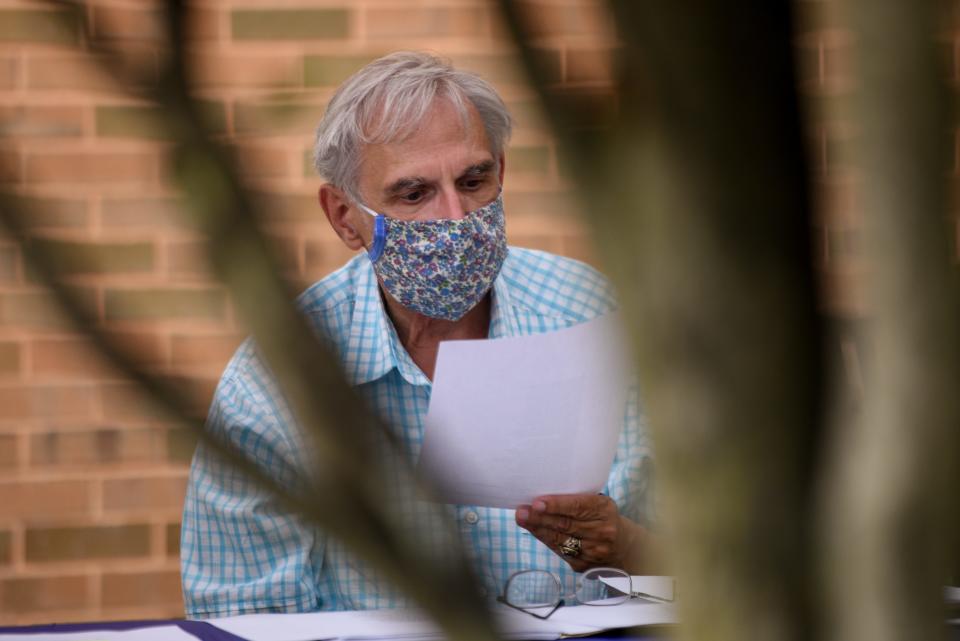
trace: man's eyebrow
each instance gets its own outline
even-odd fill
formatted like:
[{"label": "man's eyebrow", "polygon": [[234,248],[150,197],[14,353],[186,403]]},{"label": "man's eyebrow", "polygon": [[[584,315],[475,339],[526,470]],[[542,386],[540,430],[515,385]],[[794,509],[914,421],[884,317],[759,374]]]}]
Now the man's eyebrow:
[{"label": "man's eyebrow", "polygon": [[475,164],[467,168],[460,176],[463,177],[477,176],[489,173],[497,166],[497,161],[493,160],[489,160],[481,163]]},{"label": "man's eyebrow", "polygon": [[[388,197],[397,195],[407,191],[419,190],[430,183],[426,178],[418,176],[401,177],[386,187],[384,191]],[[489,173],[496,168],[498,163],[494,160],[489,160],[472,165],[468,167],[461,173],[460,178],[483,175]]]},{"label": "man's eyebrow", "polygon": [[389,196],[397,195],[406,191],[419,189],[425,186],[428,182],[426,178],[415,176],[403,177],[395,181],[384,189],[385,193]]}]

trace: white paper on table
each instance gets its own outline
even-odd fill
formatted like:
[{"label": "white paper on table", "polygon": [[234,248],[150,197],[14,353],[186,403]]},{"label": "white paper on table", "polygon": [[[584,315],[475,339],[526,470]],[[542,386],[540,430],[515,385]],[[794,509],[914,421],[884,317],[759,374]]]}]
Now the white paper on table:
[{"label": "white paper on table", "polygon": [[[385,609],[376,610],[300,613],[296,614],[258,614],[210,619],[206,623],[251,641],[316,641],[332,639],[347,640],[401,639],[405,641],[440,641],[446,637],[430,618],[418,610]],[[568,623],[563,625],[537,619],[526,614],[509,608],[497,606],[493,611],[499,628],[505,638],[526,639],[533,641],[540,639],[556,639],[565,633],[585,634],[598,631],[595,626]]]},{"label": "white paper on table", "polygon": [[555,623],[562,627],[578,625],[595,627],[599,630],[670,624],[677,623],[675,604],[653,603],[636,600],[631,600],[619,605],[609,606],[589,606],[585,605],[559,608],[551,617]]},{"label": "white paper on table", "polygon": [[643,598],[646,595],[672,602],[675,598],[675,582],[673,576],[633,575],[629,580],[625,577],[600,577],[601,581],[620,592],[627,593],[628,589],[632,589],[632,596]]},{"label": "white paper on table", "polygon": [[607,480],[622,426],[629,383],[625,357],[627,350],[616,314],[612,313],[575,326],[543,334],[498,339],[450,341],[440,343],[419,466],[421,472],[437,482],[445,499],[451,503],[506,508],[514,508],[544,494],[599,492]]},{"label": "white paper on table", "polygon": [[319,612],[288,614],[255,614],[221,618],[207,619],[207,623],[251,641],[317,641],[325,639],[364,638],[442,638],[440,631],[433,622],[419,611],[406,609]]},{"label": "white paper on table", "polygon": [[10,634],[0,633],[0,641],[198,641],[195,636],[184,631],[175,625],[163,625],[125,630],[112,630],[69,632],[57,633],[53,632],[29,634],[25,633]]}]

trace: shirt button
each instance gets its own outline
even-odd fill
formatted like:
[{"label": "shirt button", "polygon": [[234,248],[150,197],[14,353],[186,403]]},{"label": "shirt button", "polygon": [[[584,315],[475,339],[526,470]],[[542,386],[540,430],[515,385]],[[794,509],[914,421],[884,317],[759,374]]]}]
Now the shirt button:
[{"label": "shirt button", "polygon": [[471,525],[478,523],[479,519],[479,515],[474,511],[467,511],[464,517],[465,522]]}]

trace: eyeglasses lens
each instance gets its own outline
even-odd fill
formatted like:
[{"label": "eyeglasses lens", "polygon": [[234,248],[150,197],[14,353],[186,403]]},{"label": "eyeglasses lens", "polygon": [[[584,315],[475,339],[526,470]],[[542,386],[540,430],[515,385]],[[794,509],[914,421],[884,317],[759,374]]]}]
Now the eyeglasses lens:
[{"label": "eyeglasses lens", "polygon": [[630,594],[630,576],[624,572],[618,570],[606,569],[601,568],[587,571],[579,580],[576,595],[577,601],[582,604],[589,605],[616,605],[628,601]]},{"label": "eyeglasses lens", "polygon": [[505,593],[505,600],[511,605],[521,608],[528,608],[551,607],[557,604],[561,598],[559,582],[550,572],[542,571],[526,571],[513,576],[507,586]]}]

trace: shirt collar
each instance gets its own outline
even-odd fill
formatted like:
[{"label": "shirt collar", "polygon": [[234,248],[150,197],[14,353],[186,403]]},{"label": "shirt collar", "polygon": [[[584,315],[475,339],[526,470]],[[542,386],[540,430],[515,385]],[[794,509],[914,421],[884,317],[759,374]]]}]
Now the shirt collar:
[{"label": "shirt collar", "polygon": [[[413,361],[403,347],[395,328],[388,317],[373,267],[367,256],[362,256],[357,278],[355,305],[351,319],[344,366],[351,385],[357,386],[379,379],[395,368],[406,381],[413,385],[431,385],[430,381]],[[494,283],[489,334],[490,339],[520,335],[518,321],[514,313],[508,288],[501,271]]]},{"label": "shirt collar", "polygon": [[514,307],[502,269],[494,283],[491,310],[491,320],[488,334],[489,338],[499,338],[516,336],[520,335],[519,323],[514,311]]},{"label": "shirt collar", "polygon": [[357,258],[359,263],[357,271],[354,309],[350,320],[349,333],[344,354],[344,365],[349,382],[355,386],[375,380],[385,375],[396,366],[396,360],[390,347],[392,327],[387,318],[376,278],[370,260],[364,255]]}]

